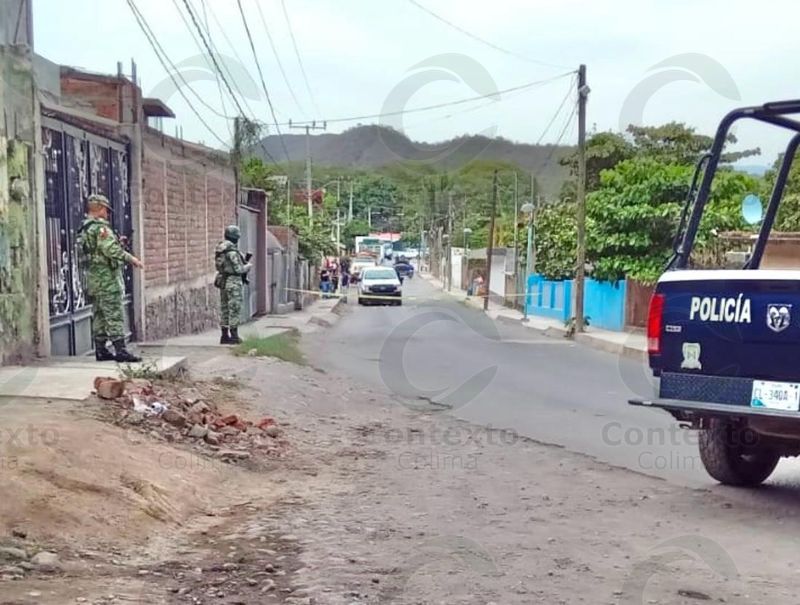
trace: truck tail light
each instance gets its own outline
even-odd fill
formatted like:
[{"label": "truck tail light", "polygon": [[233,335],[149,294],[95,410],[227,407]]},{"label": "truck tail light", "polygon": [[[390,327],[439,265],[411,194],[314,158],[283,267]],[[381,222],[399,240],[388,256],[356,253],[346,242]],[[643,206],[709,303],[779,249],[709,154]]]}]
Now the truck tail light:
[{"label": "truck tail light", "polygon": [[651,298],[649,308],[647,328],[647,345],[649,354],[660,354],[661,350],[661,339],[665,298],[664,294],[655,293]]}]

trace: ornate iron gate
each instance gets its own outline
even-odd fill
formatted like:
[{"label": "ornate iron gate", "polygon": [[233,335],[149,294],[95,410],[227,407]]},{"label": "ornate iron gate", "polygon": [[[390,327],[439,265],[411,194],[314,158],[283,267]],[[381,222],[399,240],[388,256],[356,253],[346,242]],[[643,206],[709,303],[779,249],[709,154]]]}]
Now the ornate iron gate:
[{"label": "ornate iron gate", "polygon": [[[51,355],[81,355],[94,349],[91,334],[92,308],[86,294],[84,269],[80,266],[77,245],[77,233],[85,214],[85,201],[90,193],[101,193],[107,196],[113,205],[112,223],[118,234],[129,236],[132,232],[128,172],[128,149],[123,143],[99,136],[51,118],[44,118],[42,132],[45,161],[45,199],[51,345]],[[132,276],[130,267],[126,267],[124,275],[126,332],[130,333],[132,324]]]}]

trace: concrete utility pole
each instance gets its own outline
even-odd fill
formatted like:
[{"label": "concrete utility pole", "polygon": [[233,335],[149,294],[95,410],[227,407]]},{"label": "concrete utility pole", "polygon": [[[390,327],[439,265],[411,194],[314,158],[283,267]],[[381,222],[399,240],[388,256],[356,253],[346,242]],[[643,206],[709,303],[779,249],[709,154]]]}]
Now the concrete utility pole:
[{"label": "concrete utility pole", "polygon": [[486,295],[484,299],[484,310],[488,312],[492,265],[492,257],[494,241],[494,235],[496,211],[498,192],[498,172],[495,168],[493,178],[493,184],[492,207],[487,246],[487,268],[486,291]]},{"label": "concrete utility pole", "polygon": [[577,194],[577,257],[575,299],[575,332],[582,332],[584,328],[584,302],[586,241],[586,204],[585,200],[586,176],[586,105],[590,90],[586,82],[586,65],[580,65],[578,75],[578,171]]},{"label": "concrete utility pole", "polygon": [[348,221],[350,223],[353,219],[353,180],[351,179],[349,183],[350,187],[349,196]]},{"label": "concrete utility pole", "polygon": [[308,211],[309,221],[313,216],[313,204],[312,181],[312,160],[311,155],[310,130],[326,130],[326,121],[319,125],[314,120],[309,124],[293,124],[290,119],[289,124],[289,128],[300,128],[305,129],[306,135],[306,190]]},{"label": "concrete utility pole", "polygon": [[291,222],[291,202],[292,204],[291,195],[291,181],[287,173],[286,192],[286,225],[289,225]]},{"label": "concrete utility pole", "polygon": [[514,172],[514,245],[513,243],[514,251],[514,271],[515,277],[518,273],[518,220],[519,216],[518,197],[518,176],[516,170]]},{"label": "concrete utility pole", "polygon": [[372,227],[372,219],[371,206],[368,206],[368,227],[371,231]]},{"label": "concrete utility pole", "polygon": [[447,274],[446,276],[447,290],[451,292],[452,278],[452,256],[453,234],[453,196],[452,192],[448,192],[448,253],[446,267],[447,265]]}]

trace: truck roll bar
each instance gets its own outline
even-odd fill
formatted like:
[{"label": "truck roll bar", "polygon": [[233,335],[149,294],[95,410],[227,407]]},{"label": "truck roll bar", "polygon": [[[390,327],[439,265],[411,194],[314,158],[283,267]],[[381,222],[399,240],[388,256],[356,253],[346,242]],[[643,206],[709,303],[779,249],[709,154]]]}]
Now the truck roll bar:
[{"label": "truck roll bar", "polygon": [[[774,186],[753,254],[746,267],[748,269],[758,269],[783,194],[793,160],[800,145],[800,123],[785,116],[800,114],[800,100],[787,100],[767,103],[761,106],[741,108],[732,111],[725,116],[718,127],[708,158],[701,159],[694,177],[693,186],[705,162],[703,177],[697,193],[685,231],[668,268],[683,269],[687,268],[688,263],[703,213],[710,194],[712,181],[718,169],[724,147],[732,125],[739,120],[748,118],[790,130],[797,133],[789,142]],[[690,207],[688,203],[684,212]]]}]

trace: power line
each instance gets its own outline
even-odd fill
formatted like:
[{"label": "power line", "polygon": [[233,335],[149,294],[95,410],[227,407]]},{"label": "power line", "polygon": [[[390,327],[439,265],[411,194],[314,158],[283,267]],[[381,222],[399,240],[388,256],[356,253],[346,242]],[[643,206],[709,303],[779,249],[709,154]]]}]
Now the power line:
[{"label": "power line", "polygon": [[566,104],[570,97],[573,91],[573,83],[571,80],[568,90],[561,103],[539,138],[536,143],[536,145],[540,145],[542,141],[547,134]]},{"label": "power line", "polygon": [[302,107],[288,78],[278,52],[259,1],[256,0],[255,3],[264,29],[284,81],[296,105],[300,111],[304,113]]},{"label": "power line", "polygon": [[315,111],[318,115],[320,113],[306,73],[293,30],[287,8],[285,0],[281,0],[282,9],[288,28],[298,63],[300,67],[303,79],[308,93]]},{"label": "power line", "polygon": [[[240,65],[244,66],[245,62],[238,53],[235,47],[228,36],[225,29],[213,9],[212,3],[206,3],[205,0],[200,0],[202,6],[205,12],[206,7],[214,20],[233,53]],[[236,79],[225,61],[220,61],[221,65],[225,68],[225,72],[232,83],[234,88],[241,98],[245,106],[251,114],[256,115],[249,103],[247,98],[242,92],[237,83]],[[215,50],[217,55],[221,57],[222,55],[219,51],[219,47],[214,43],[211,31],[206,18],[206,26],[205,31],[208,37],[211,48]]]},{"label": "power line", "polygon": [[499,46],[468,31],[432,11],[415,0],[407,0],[413,5],[441,22],[472,39],[497,51],[524,61],[558,69],[563,69],[564,65],[558,65],[535,59],[530,58]]},{"label": "power line", "polygon": [[[199,24],[192,8],[187,0],[182,0],[200,37],[212,60],[220,78],[221,78],[232,98],[241,116],[247,115],[242,108],[232,90],[231,86],[225,77],[216,59],[211,50],[209,43],[206,39]],[[277,162],[264,145],[263,138],[260,142],[263,152],[270,161],[277,166]]]},{"label": "power line", "polygon": [[[172,0],[175,7],[185,25],[189,30],[195,43],[202,54],[203,50],[196,36],[192,30],[187,19],[181,10],[177,0]],[[217,115],[217,116],[225,118],[227,120],[232,120],[234,116],[227,116],[224,112],[220,112],[206,102],[198,93],[191,89],[199,101],[207,108]],[[170,61],[170,62],[177,72],[177,67]],[[184,76],[180,74],[181,79],[185,81]],[[218,85],[219,87],[219,79],[216,77]],[[155,37],[151,28],[150,32]]]},{"label": "power line", "polygon": [[256,50],[247,21],[242,5],[241,0],[237,0],[238,8],[251,49],[261,83],[276,129],[284,153],[288,162],[291,160],[282,134],[279,127],[278,122],[268,89],[266,85]]},{"label": "power line", "polygon": [[[214,76],[216,81],[221,104],[224,112],[227,112],[222,85],[218,77]],[[205,0],[200,0],[204,23],[205,28],[207,32],[210,32],[208,20],[208,14]],[[201,55],[204,55],[203,50],[201,45],[192,32],[192,36],[199,50]],[[233,129],[226,123],[230,135],[232,139],[234,135]],[[177,10],[182,13],[178,4],[177,0],[173,0]],[[184,22],[188,30],[192,31],[187,22],[184,18]]]},{"label": "power line", "polygon": [[[417,108],[400,110],[375,114],[348,117],[334,118],[323,120],[317,120],[317,122],[337,123],[379,118],[415,113],[468,103],[504,94],[527,89],[547,84],[573,74],[573,71],[562,74],[547,79],[536,81],[486,94],[449,102],[441,103]],[[287,122],[280,125],[289,125]],[[292,124],[298,125],[297,121]]]},{"label": "power line", "polygon": [[[207,123],[188,98],[183,90],[183,86],[178,82],[174,74],[167,65],[167,61],[175,68],[164,52],[164,58],[162,58],[163,49],[158,42],[154,35],[151,39],[150,29],[143,17],[136,6],[133,0],[126,0],[139,26],[155,53],[157,58],[175,85],[176,89],[203,126],[226,148],[229,144],[221,138]],[[184,85],[194,92],[192,88],[183,78],[179,71],[174,70],[181,79]]]}]

